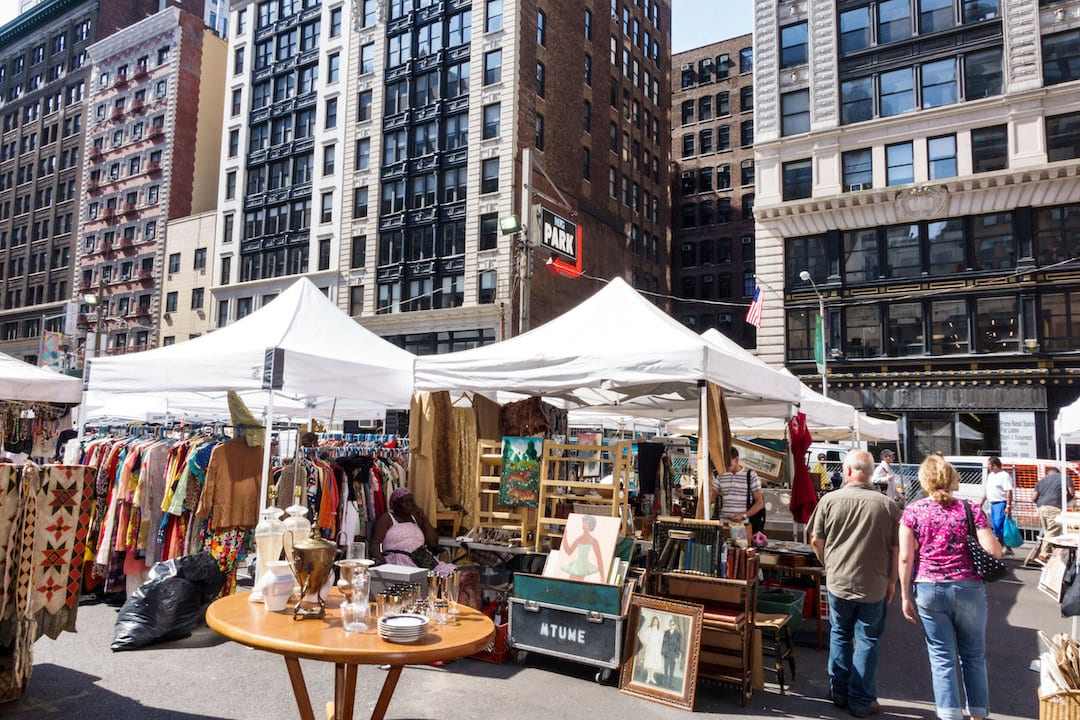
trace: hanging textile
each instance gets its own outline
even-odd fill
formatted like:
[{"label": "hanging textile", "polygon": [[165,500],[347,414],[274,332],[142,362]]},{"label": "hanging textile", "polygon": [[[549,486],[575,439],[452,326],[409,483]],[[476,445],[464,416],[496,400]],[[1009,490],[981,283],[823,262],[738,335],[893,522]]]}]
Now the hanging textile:
[{"label": "hanging textile", "polygon": [[724,391],[718,386],[710,382],[704,389],[707,393],[707,419],[699,418],[699,423],[707,422],[708,446],[707,450],[710,470],[709,477],[698,478],[698,493],[699,501],[696,508],[696,519],[708,519],[709,508],[703,507],[704,503],[700,501],[704,485],[711,482],[711,471],[714,470],[719,473],[727,473],[729,449],[731,445],[731,434],[729,420],[724,399]]},{"label": "hanging textile", "polygon": [[812,438],[806,424],[805,414],[799,411],[788,423],[790,449],[794,462],[794,471],[791,496],[789,507],[795,523],[806,524],[817,505],[817,496],[807,466],[806,457]]}]

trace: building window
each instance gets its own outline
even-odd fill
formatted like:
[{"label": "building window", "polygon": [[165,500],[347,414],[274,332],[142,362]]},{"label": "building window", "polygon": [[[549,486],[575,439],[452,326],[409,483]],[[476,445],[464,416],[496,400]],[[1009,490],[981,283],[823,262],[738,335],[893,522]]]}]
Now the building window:
[{"label": "building window", "polygon": [[919,34],[927,34],[942,31],[954,27],[955,23],[954,8],[954,0],[918,0],[919,10]]},{"label": "building window", "polygon": [[238,154],[239,138],[239,131],[235,129],[229,131],[228,140],[228,158],[236,158]]},{"label": "building window", "polygon": [[725,164],[717,167],[717,180],[716,184],[717,190],[726,190],[731,188],[731,182],[730,165]]},{"label": "building window", "polygon": [[740,111],[743,112],[753,110],[754,104],[754,97],[753,93],[754,89],[752,85],[747,85],[740,88]]},{"label": "building window", "polygon": [[755,167],[753,159],[746,159],[741,162],[740,175],[741,186],[753,186],[755,181]]},{"label": "building window", "polygon": [[886,117],[913,111],[915,107],[914,84],[914,76],[913,69],[909,67],[883,73],[879,76],[880,92],[881,116]]},{"label": "building window", "polygon": [[921,84],[922,90],[921,107],[930,108],[956,103],[958,99],[957,68],[954,58],[944,60],[925,64],[921,66]]},{"label": "building window", "polygon": [[[341,36],[342,18],[342,8],[335,8],[330,11],[329,36],[333,38]],[[369,6],[374,6],[374,0],[363,0],[365,20]]]},{"label": "building window", "polygon": [[322,193],[321,200],[320,223],[327,223],[331,222],[333,213],[333,191]]},{"label": "building window", "polygon": [[935,301],[930,304],[930,354],[935,355],[945,355],[961,353],[967,353],[969,349],[969,332],[967,302],[962,300],[945,300]]},{"label": "building window", "polygon": [[890,186],[910,183],[914,182],[913,147],[911,142],[886,145],[886,159],[887,163],[886,184]]},{"label": "building window", "polygon": [[840,51],[842,55],[870,47],[871,43],[870,18],[870,5],[861,7],[840,13],[839,25],[840,31]]},{"label": "building window", "polygon": [[181,253],[173,253],[169,255],[168,262],[168,273],[171,274],[180,272],[181,260]]},{"label": "building window", "polygon": [[812,162],[809,158],[808,159],[783,163],[783,200],[788,201],[808,198],[812,197]]},{"label": "building window", "polygon": [[881,44],[894,42],[908,38],[912,35],[910,0],[884,0],[878,3],[878,43]]},{"label": "building window", "polygon": [[968,267],[966,257],[963,224],[962,219],[949,219],[951,220],[928,222],[927,227],[928,267],[931,275],[951,275],[964,272]]},{"label": "building window", "polygon": [[357,269],[365,267],[366,263],[366,236],[360,235],[352,238],[350,253],[350,269]]},{"label": "building window", "polygon": [[374,43],[370,43],[363,45],[360,49],[360,74],[368,74],[374,72]]},{"label": "building window", "polygon": [[971,100],[1003,94],[1004,86],[1002,64],[1002,53],[998,48],[989,50],[970,53],[964,56],[964,94],[966,100]]},{"label": "building window", "polygon": [[587,52],[584,56],[584,80],[587,85],[591,85],[592,79],[592,64],[591,57]]},{"label": "building window", "polygon": [[781,135],[786,136],[810,131],[810,108],[809,89],[782,94],[781,99],[781,110],[782,114]]},{"label": "building window", "polygon": [[974,269],[979,270],[1004,270],[1016,267],[1016,247],[1011,213],[1006,212],[973,217],[971,223],[974,255]]},{"label": "building window", "polygon": [[503,26],[503,4],[502,0],[486,0],[485,7],[485,31],[489,32],[501,30]]},{"label": "building window", "polygon": [[718,152],[726,151],[731,149],[730,126],[726,125],[722,125],[716,128],[716,147]]},{"label": "building window", "polygon": [[955,134],[928,139],[928,148],[929,179],[933,180],[953,177],[957,175],[956,139]]},{"label": "building window", "polygon": [[331,254],[331,240],[328,238],[321,238],[319,242],[318,270],[327,270],[330,268]]},{"label": "building window", "polygon": [[1080,158],[1080,112],[1046,117],[1045,121],[1048,161],[1052,162]]},{"label": "building window", "polygon": [[844,232],[842,237],[843,243],[843,265],[845,282],[853,283],[873,281],[878,279],[880,272],[878,241],[878,235],[875,228]]},{"label": "building window", "polygon": [[501,81],[502,53],[501,49],[491,51],[484,54],[484,85],[490,85]]},{"label": "building window", "polygon": [[542,114],[538,113],[537,112],[535,122],[535,147],[539,150],[544,150],[544,118]]},{"label": "building window", "polygon": [[972,129],[971,134],[971,152],[973,164],[973,172],[979,173],[999,170],[1008,168],[1008,141],[1006,124],[984,128]]},{"label": "building window", "polygon": [[902,278],[919,276],[922,272],[921,249],[921,237],[919,225],[899,225],[885,228],[885,240],[886,246],[889,250],[885,259],[887,266],[887,276],[891,278]]},{"label": "building window", "polygon": [[781,49],[780,68],[789,68],[807,63],[808,31],[807,21],[780,28]]},{"label": "building window", "polygon": [[695,153],[695,135],[692,133],[683,135],[682,140],[682,157],[685,158],[692,157]]},{"label": "building window", "polygon": [[323,148],[323,176],[331,175],[335,172],[336,160],[336,146],[332,144]]},{"label": "building window", "polygon": [[370,138],[365,138],[356,141],[355,166],[355,170],[366,170],[370,168]]},{"label": "building window", "polygon": [[546,14],[541,10],[537,10],[537,44],[541,46],[546,46]]},{"label": "building window", "polygon": [[753,51],[752,47],[749,47],[740,49],[739,54],[739,60],[740,74],[752,72],[753,68]]},{"label": "building window", "polygon": [[815,325],[817,313],[816,307],[813,311],[806,309],[789,310],[786,315],[786,340],[785,344],[787,357],[790,361],[809,360],[814,359],[815,331]]},{"label": "building window", "polygon": [[708,154],[714,152],[713,139],[713,129],[707,129],[700,131],[699,136],[700,154]]},{"label": "building window", "polygon": [[1072,292],[1044,294],[1039,296],[1040,339],[1045,351],[1070,351],[1075,349],[1075,338],[1080,336],[1080,293]]},{"label": "building window", "polygon": [[541,98],[545,97],[545,68],[542,62],[537,62],[536,67],[536,73],[537,95]]},{"label": "building window", "polygon": [[741,143],[742,147],[748,147],[753,145],[754,141],[754,127],[753,120],[746,120],[741,123],[740,132]]},{"label": "building window", "polygon": [[841,123],[846,124],[873,119],[874,114],[873,78],[868,77],[842,82],[841,87]]},{"label": "building window", "polygon": [[1044,85],[1050,85],[1080,79],[1080,30],[1071,30],[1066,32],[1043,36],[1042,44],[1043,75]]},{"label": "building window", "polygon": [[483,130],[482,135],[483,139],[497,138],[500,134],[501,116],[501,103],[494,103],[483,107]]},{"label": "building window", "polygon": [[477,304],[490,304],[495,302],[497,289],[497,272],[493,269],[479,272],[478,293]]},{"label": "building window", "polygon": [[368,187],[359,187],[354,189],[353,214],[353,218],[360,219],[368,217]]},{"label": "building window", "polygon": [[326,100],[325,111],[324,129],[331,129],[337,127],[337,111],[338,107],[337,102],[337,98],[330,98]]},{"label": "building window", "polygon": [[973,350],[979,353],[1002,352],[1014,352],[1018,350],[1020,334],[1018,326],[1019,315],[1017,297],[1010,296],[1006,297],[981,297],[976,299],[975,322],[975,346]]},{"label": "building window", "polygon": [[176,312],[178,308],[178,291],[167,292],[165,306],[165,312],[169,313]]},{"label": "building window", "polygon": [[845,191],[863,190],[872,187],[872,153],[870,148],[859,149],[842,153],[843,181]]},{"label": "building window", "polygon": [[916,356],[925,354],[925,335],[923,327],[923,307],[921,303],[894,303],[886,307],[887,321],[886,329],[887,347],[887,355],[891,357]]},{"label": "building window", "polygon": [[499,158],[490,158],[482,161],[482,166],[481,193],[491,193],[498,192],[499,188],[499,175],[500,165]]}]

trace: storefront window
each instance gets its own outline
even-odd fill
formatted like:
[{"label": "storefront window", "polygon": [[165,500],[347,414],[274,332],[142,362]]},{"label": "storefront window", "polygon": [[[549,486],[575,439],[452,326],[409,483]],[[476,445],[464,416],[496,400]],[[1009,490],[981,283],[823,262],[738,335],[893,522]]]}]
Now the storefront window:
[{"label": "storefront window", "polygon": [[923,311],[921,303],[896,303],[888,306],[887,337],[887,354],[892,357],[923,355],[925,351],[923,320]]},{"label": "storefront window", "polygon": [[969,349],[969,335],[966,300],[944,300],[933,302],[931,306],[931,335],[930,352],[934,355],[944,355],[960,353],[967,353]]},{"label": "storefront window", "polygon": [[858,305],[849,307],[845,311],[845,351],[848,358],[865,358],[876,357],[881,354],[881,326],[880,307],[876,305]]},{"label": "storefront window", "polygon": [[976,308],[976,336],[975,351],[984,353],[1017,351],[1019,345],[1017,297],[1013,296],[993,298],[978,298]]},{"label": "storefront window", "polygon": [[803,360],[812,360],[814,356],[814,338],[815,318],[817,313],[816,308],[812,310],[807,309],[791,310],[787,312],[786,343],[788,360],[792,361]]}]

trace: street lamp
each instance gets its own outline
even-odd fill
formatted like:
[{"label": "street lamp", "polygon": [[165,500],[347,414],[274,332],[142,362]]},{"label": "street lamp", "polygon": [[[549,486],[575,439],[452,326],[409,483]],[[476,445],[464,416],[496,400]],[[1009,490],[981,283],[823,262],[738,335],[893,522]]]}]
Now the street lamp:
[{"label": "street lamp", "polygon": [[820,332],[817,338],[816,349],[820,347],[820,358],[818,365],[822,382],[822,395],[828,397],[827,366],[828,351],[826,347],[827,327],[827,320],[824,310],[824,299],[808,270],[802,270],[799,276],[802,281],[809,282],[818,300],[819,306]]},{"label": "street lamp", "polygon": [[[95,308],[96,313],[93,357],[96,358],[100,356],[101,348],[101,339],[102,329],[106,307],[106,301],[104,295],[104,275],[99,275],[99,281],[97,292],[92,294],[86,294],[82,297],[84,303]],[[84,366],[86,364],[84,356]]]}]

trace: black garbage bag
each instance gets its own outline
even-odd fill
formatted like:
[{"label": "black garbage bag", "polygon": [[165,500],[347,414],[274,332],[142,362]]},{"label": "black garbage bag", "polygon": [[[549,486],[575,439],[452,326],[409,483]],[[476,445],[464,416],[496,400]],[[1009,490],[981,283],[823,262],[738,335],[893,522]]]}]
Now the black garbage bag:
[{"label": "black garbage bag", "polygon": [[117,651],[137,649],[148,645],[187,637],[201,620],[206,606],[220,591],[226,579],[225,573],[221,571],[216,560],[205,552],[158,563],[151,569],[148,580],[135,591],[120,610],[116,621],[111,649]]}]

